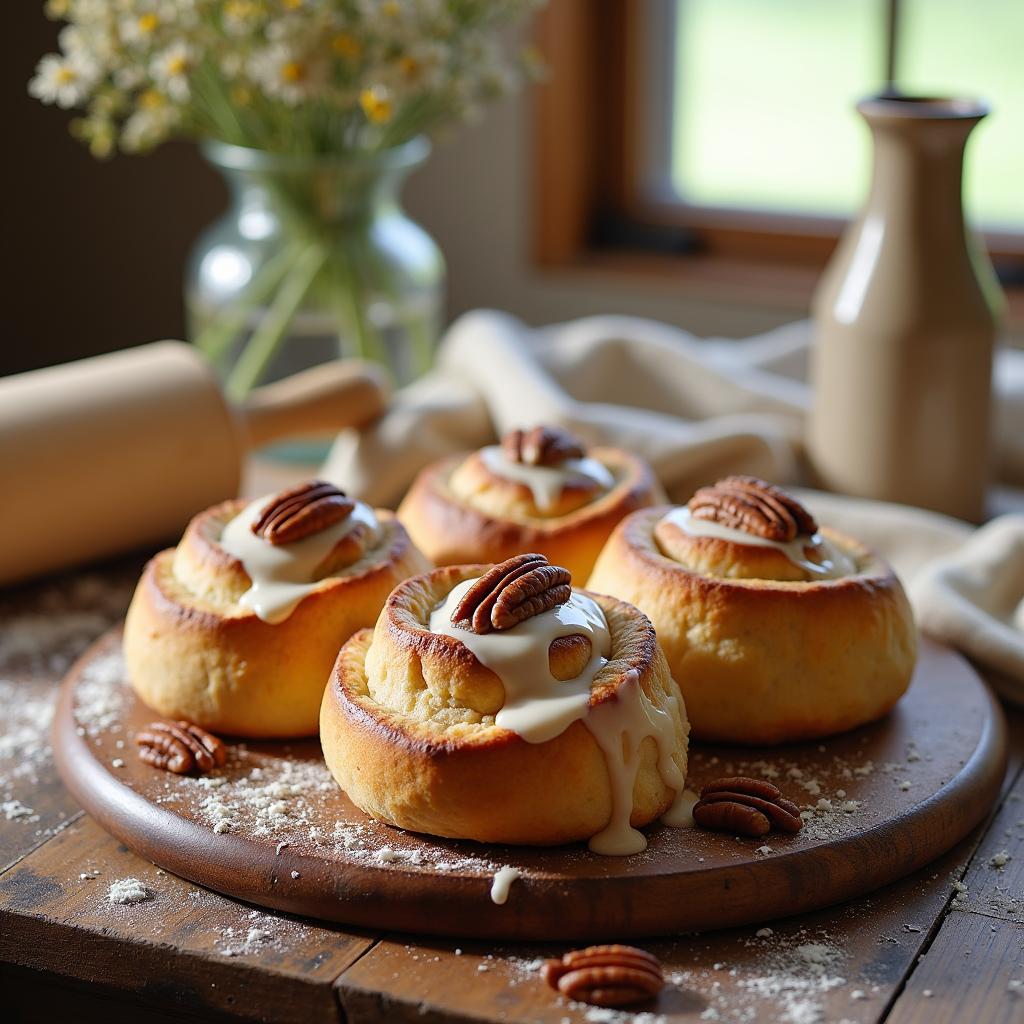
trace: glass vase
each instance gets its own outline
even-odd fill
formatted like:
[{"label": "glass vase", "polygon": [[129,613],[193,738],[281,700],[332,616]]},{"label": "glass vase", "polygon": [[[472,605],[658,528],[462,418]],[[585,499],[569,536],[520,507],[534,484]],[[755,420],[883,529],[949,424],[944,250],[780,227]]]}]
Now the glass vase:
[{"label": "glass vase", "polygon": [[222,376],[228,396],[239,402],[255,386],[341,356],[359,356],[385,365],[400,385],[429,369],[443,314],[444,263],[439,249],[429,235],[402,211],[398,194],[406,175],[425,161],[431,146],[420,137],[399,147],[375,153],[332,157],[276,154],[217,142],[204,142],[201,153],[227,180],[231,205],[198,239],[189,260],[185,297],[190,336]]}]

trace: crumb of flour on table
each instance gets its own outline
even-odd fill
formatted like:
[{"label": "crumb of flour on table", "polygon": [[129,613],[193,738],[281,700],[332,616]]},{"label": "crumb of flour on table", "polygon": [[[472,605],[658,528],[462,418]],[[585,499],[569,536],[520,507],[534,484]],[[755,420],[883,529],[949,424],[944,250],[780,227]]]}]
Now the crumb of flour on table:
[{"label": "crumb of flour on table", "polygon": [[1006,850],[1002,850],[993,855],[989,861],[989,865],[997,869],[1001,869],[1013,858]]},{"label": "crumb of flour on table", "polygon": [[133,905],[153,899],[154,893],[137,878],[133,877],[119,879],[112,883],[108,891],[107,899],[111,904],[120,905]]},{"label": "crumb of flour on table", "polygon": [[0,805],[0,810],[8,821],[23,819],[33,822],[40,820],[32,808],[15,799],[3,801]]}]

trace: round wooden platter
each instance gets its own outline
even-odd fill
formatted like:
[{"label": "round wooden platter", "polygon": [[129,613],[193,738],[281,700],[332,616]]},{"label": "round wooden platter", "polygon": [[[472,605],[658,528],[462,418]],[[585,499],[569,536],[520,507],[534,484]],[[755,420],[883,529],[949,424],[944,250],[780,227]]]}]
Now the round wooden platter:
[{"label": "round wooden platter", "polygon": [[[912,872],[953,846],[986,816],[1005,771],[1005,729],[1000,709],[978,676],[959,655],[925,640],[911,690],[885,720],[826,741],[772,748],[694,747],[688,785],[696,789],[716,776],[742,774],[771,778],[808,812],[802,833],[752,840],[694,830],[650,827],[647,851],[624,859],[592,855],[584,846],[517,849],[435,839],[385,827],[359,812],[335,785],[322,761],[317,741],[231,744],[227,767],[203,778],[177,777],[139,762],[131,737],[154,717],[125,684],[119,632],[113,631],[86,652],[64,682],[55,723],[55,756],[64,781],[81,804],[107,829],[136,852],[177,875],[253,904],[357,926],[469,937],[535,940],[595,940],[702,930],[767,921],[844,901]],[[506,864],[520,871],[503,906],[491,901],[493,874]]]}]

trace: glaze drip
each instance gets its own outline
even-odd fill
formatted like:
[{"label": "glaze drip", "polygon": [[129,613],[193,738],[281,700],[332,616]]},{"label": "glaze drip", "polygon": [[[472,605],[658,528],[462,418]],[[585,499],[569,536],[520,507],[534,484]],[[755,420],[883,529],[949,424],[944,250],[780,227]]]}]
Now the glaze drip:
[{"label": "glaze drip", "polygon": [[[685,778],[672,756],[677,746],[674,717],[671,712],[656,707],[644,693],[635,670],[630,669],[615,698],[591,709],[585,723],[604,753],[608,766],[612,792],[612,814],[606,827],[588,841],[590,849],[597,854],[619,856],[641,852],[647,845],[646,836],[630,824],[633,805],[633,793],[640,762],[640,750],[644,740],[652,736],[657,743],[659,773],[665,785],[675,790],[676,796],[672,806],[662,819],[668,825],[679,819],[679,806],[685,798]],[[676,703],[675,695],[668,695],[669,707],[674,710]]]}]

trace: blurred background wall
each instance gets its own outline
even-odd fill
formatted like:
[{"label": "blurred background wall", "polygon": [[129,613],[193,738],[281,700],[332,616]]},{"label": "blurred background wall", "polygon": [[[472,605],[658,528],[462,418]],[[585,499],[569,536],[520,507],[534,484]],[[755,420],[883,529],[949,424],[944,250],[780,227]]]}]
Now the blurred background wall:
[{"label": "blurred background wall", "polygon": [[[184,335],[181,284],[186,254],[201,229],[223,209],[227,196],[217,175],[204,165],[192,146],[172,143],[145,157],[119,157],[100,164],[66,131],[71,114],[41,105],[27,95],[27,83],[40,56],[55,47],[57,27],[43,17],[40,3],[21,1],[6,5],[0,114],[12,133],[4,147],[4,247],[13,266],[5,276],[0,349],[0,374],[7,374],[161,338]],[[528,92],[488,111],[485,120],[440,143],[426,167],[410,180],[405,193],[407,210],[435,237],[447,257],[449,273],[449,319],[476,306],[502,307],[536,324],[601,312],[627,313],[663,319],[701,334],[746,335],[803,315],[801,310],[708,302],[678,295],[669,279],[594,282],[567,271],[541,271],[530,260],[530,106],[535,97]]]}]

